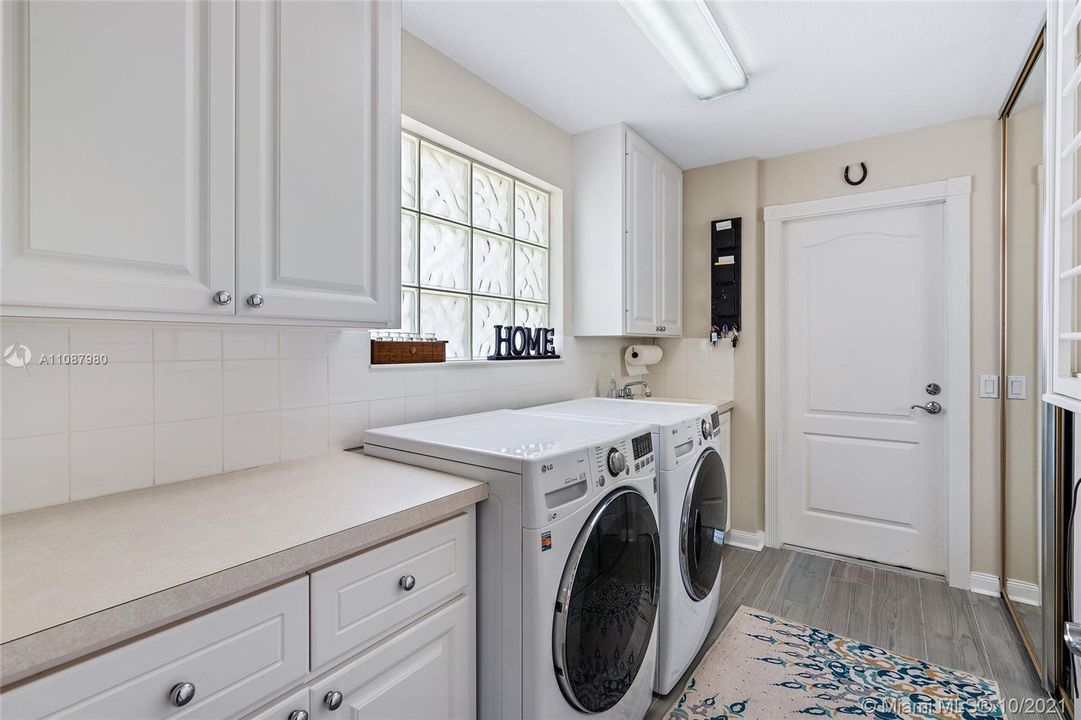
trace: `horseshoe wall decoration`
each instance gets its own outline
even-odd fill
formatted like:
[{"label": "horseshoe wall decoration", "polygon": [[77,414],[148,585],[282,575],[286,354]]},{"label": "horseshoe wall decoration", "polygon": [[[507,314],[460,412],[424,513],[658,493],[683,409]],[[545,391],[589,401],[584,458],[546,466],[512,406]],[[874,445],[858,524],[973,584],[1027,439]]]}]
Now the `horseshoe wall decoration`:
[{"label": "horseshoe wall decoration", "polygon": [[865,163],[861,162],[860,167],[863,175],[857,180],[850,179],[849,172],[849,167],[847,164],[845,167],[843,176],[846,183],[852,186],[857,186],[861,184],[866,180],[868,172]]}]

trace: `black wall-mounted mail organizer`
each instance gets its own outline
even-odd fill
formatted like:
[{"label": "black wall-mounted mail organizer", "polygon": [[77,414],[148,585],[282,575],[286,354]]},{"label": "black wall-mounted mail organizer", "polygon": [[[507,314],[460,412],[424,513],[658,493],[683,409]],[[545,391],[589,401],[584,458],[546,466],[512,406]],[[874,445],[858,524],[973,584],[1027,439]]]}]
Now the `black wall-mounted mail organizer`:
[{"label": "black wall-mounted mail organizer", "polygon": [[741,327],[741,217],[710,221],[711,239],[711,310],[712,324],[721,330],[726,324],[729,328],[738,331]]}]

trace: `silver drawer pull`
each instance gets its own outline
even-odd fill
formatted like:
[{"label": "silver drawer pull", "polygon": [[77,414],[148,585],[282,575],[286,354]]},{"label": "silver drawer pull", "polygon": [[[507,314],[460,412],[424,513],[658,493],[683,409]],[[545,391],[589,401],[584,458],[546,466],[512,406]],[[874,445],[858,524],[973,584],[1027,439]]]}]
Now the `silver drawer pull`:
[{"label": "silver drawer pull", "polygon": [[309,715],[307,711],[301,710],[294,710],[288,716],[287,720],[309,720]]},{"label": "silver drawer pull", "polygon": [[169,694],[170,700],[175,707],[182,707],[188,704],[194,697],[196,693],[195,685],[189,682],[184,682],[174,685]]},{"label": "silver drawer pull", "polygon": [[399,585],[401,589],[407,592],[412,590],[416,585],[416,580],[414,576],[410,575],[404,575],[399,580]]},{"label": "silver drawer pull", "polygon": [[325,696],[323,700],[324,705],[328,710],[333,711],[339,709],[342,704],[343,696],[341,692],[337,691],[330,691]]}]

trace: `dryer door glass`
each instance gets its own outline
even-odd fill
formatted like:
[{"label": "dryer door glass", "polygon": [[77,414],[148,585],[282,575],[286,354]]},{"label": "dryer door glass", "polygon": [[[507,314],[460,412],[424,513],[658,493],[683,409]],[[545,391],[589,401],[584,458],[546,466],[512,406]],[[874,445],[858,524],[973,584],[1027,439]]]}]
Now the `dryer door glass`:
[{"label": "dryer door glass", "polygon": [[567,700],[580,711],[593,713],[605,711],[617,704],[630,689],[646,656],[656,618],[659,589],[659,534],[654,513],[644,496],[631,488],[614,491],[594,510],[575,542],[564,571],[557,599],[554,633],[555,660],[557,679]]},{"label": "dryer door glass", "polygon": [[720,455],[713,449],[709,449],[700,456],[692,473],[685,499],[681,518],[680,539],[680,561],[685,588],[694,600],[704,600],[712,590],[720,571],[723,540],[727,529],[728,505],[728,495],[725,469]]}]

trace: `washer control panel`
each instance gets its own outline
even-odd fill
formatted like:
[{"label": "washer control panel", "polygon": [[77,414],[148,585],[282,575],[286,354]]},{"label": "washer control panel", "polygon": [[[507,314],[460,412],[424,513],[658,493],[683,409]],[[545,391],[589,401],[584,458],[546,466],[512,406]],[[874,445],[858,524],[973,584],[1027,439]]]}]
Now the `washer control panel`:
[{"label": "washer control panel", "polygon": [[647,432],[620,441],[612,445],[595,447],[592,453],[596,470],[597,486],[603,488],[610,482],[615,482],[653,470],[655,459],[652,434]]}]

